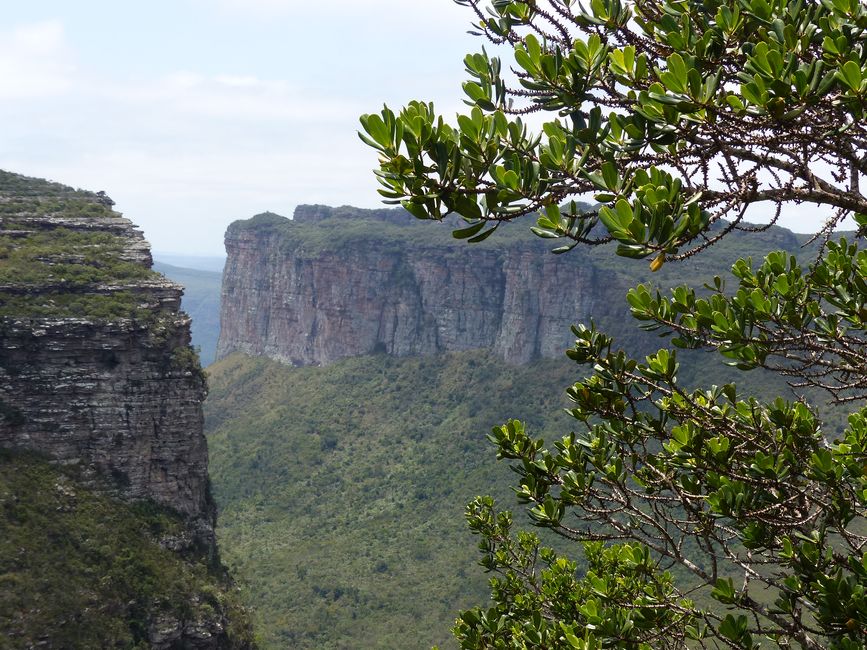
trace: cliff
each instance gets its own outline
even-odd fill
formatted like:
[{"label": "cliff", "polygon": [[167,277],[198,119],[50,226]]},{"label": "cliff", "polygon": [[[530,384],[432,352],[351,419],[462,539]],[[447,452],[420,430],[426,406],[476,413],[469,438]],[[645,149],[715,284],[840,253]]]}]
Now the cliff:
[{"label": "cliff", "polygon": [[551,242],[530,235],[527,222],[503,225],[485,242],[471,246],[450,236],[453,229],[465,225],[459,218],[435,222],[417,220],[401,209],[366,210],[344,206],[301,205],[291,220],[269,212],[230,225],[224,238],[228,256],[223,276],[220,334],[216,358],[221,359],[235,351],[266,356],[295,366],[328,364],[342,358],[378,352],[403,356],[487,348],[510,363],[525,363],[536,358],[560,357],[572,343],[571,325],[593,321],[634,354],[646,353],[660,344],[654,336],[641,335],[628,313],[625,297],[627,289],[647,280],[663,288],[685,283],[702,284],[743,256],[758,258],[777,248],[809,256],[813,250],[801,248],[802,239],[788,230],[775,226],[763,232],[734,232],[697,258],[665,265],[661,271],[651,274],[646,261],[618,258],[611,247],[579,247],[564,255],[550,255]]},{"label": "cliff", "polygon": [[[181,526],[154,541],[186,558],[210,566],[217,577],[220,572],[214,538],[215,508],[209,491],[207,447],[202,428],[202,404],[206,391],[204,376],[190,344],[189,319],[180,309],[181,288],[151,270],[150,247],[132,223],[112,210],[109,197],[0,171],[0,448],[36,453],[74,472],[70,479],[80,488],[128,503],[149,502],[171,514]],[[145,638],[152,647],[229,647],[220,612],[204,619],[197,632],[187,633],[188,623],[180,618],[151,617]],[[48,647],[64,646],[63,635],[49,638]]]},{"label": "cliff", "polygon": [[15,189],[21,178],[5,173],[0,179],[0,398],[0,446],[37,450],[65,464],[77,464],[103,475],[113,476],[123,497],[151,498],[211,527],[215,513],[207,491],[207,447],[202,431],[201,404],[205,395],[204,380],[189,344],[189,318],[180,311],[181,288],[151,271],[149,246],[130,221],[113,212],[104,198],[47,184],[28,185],[28,191]]},{"label": "cliff", "polygon": [[627,287],[619,274],[598,269],[586,254],[554,256],[518,226],[505,227],[483,245],[468,246],[451,238],[452,223],[417,223],[403,211],[299,206],[292,221],[269,213],[232,224],[226,234],[227,263],[223,278],[221,325],[217,359],[236,351],[266,356],[295,365],[323,365],[345,357],[380,351],[399,356],[428,354],[486,348],[512,363],[523,363],[535,358],[560,356],[571,342],[570,324],[584,320],[616,322],[626,313],[622,301],[611,301],[611,295]]}]

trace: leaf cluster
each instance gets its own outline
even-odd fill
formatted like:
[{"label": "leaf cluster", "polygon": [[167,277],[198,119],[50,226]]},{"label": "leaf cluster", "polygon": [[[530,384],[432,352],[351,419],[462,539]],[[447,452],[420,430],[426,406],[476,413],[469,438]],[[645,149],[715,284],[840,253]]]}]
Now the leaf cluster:
[{"label": "leaf cluster", "polygon": [[[682,590],[668,595],[668,609],[704,620],[702,625],[689,627],[703,637],[739,647],[756,647],[758,636],[806,647],[818,647],[816,639],[829,639],[833,648],[861,647],[866,623],[864,532],[867,445],[866,409],[852,414],[847,430],[833,443],[826,442],[817,416],[803,403],[740,397],[733,383],[688,392],[679,386],[677,354],[664,348],[641,362],[612,347],[612,340],[595,329],[575,327],[576,345],[568,355],[578,363],[593,368],[592,375],[570,387],[571,415],[583,428],[558,440],[550,452],[516,420],[494,429],[491,437],[501,458],[513,459],[520,478],[517,499],[528,504],[535,523],[574,541],[637,541],[660,558],[688,569],[699,583],[714,586],[713,598],[741,613],[722,614],[716,610],[678,609]],[[490,544],[499,537],[475,508],[470,526]],[[489,551],[484,566],[509,573],[521,565],[515,558],[491,565]],[[743,574],[743,586],[735,590],[727,574],[733,569]],[[679,638],[667,629],[666,642]],[[559,595],[546,604],[552,612]],[[534,591],[530,579],[523,589]]]},{"label": "leaf cluster", "polygon": [[[682,647],[685,639],[699,634],[692,617],[692,602],[676,597],[671,574],[659,570],[658,562],[644,545],[605,546],[599,542],[586,542],[584,546],[587,565],[579,578],[576,563],[541,545],[538,535],[525,532],[513,536],[511,513],[497,512],[491,497],[479,497],[468,506],[466,515],[471,531],[481,536],[482,566],[502,575],[491,579],[493,606],[486,610],[478,608],[462,612],[454,630],[464,648],[496,648],[535,647],[592,650],[614,643],[621,648],[645,650],[655,647]],[[512,422],[506,426],[521,427],[520,423]]]},{"label": "leaf cluster", "polygon": [[676,287],[665,297],[642,284],[627,295],[633,315],[648,329],[674,333],[673,344],[679,347],[707,347],[716,349],[742,370],[764,367],[796,379],[796,387],[814,386],[827,390],[837,401],[864,399],[867,386],[867,362],[864,333],[867,320],[867,252],[841,238],[840,242],[829,242],[824,255],[805,270],[793,256],[780,251],[771,254],[755,269],[750,259],[740,259],[731,269],[737,285],[733,294],[727,296],[723,279],[718,275],[707,288],[709,295],[700,296],[695,289],[685,286]]},{"label": "leaf cluster", "polygon": [[[504,222],[542,212],[537,235],[567,239],[565,244],[619,242],[618,254],[651,259],[654,270],[668,260],[685,258],[709,246],[734,229],[745,228],[749,206],[768,203],[778,221],[784,203],[812,201],[832,209],[822,230],[827,233],[849,215],[867,214],[867,201],[860,192],[858,177],[867,172],[867,141],[862,118],[867,97],[867,8],[857,0],[711,0],[697,4],[672,0],[593,0],[587,5],[570,0],[501,1],[457,0],[478,18],[473,32],[512,54],[511,64],[483,50],[464,59],[469,79],[463,86],[471,109],[450,124],[428,103],[413,101],[399,111],[388,109],[361,117],[361,139],[380,153],[378,176],[386,202],[399,203],[419,219],[440,219],[449,212],[461,215],[468,223],[455,235],[481,242]],[[570,211],[563,221],[552,207],[591,193],[602,206],[590,211]],[[543,119],[539,132],[531,132],[526,115],[538,113]],[[727,223],[720,232],[709,234],[714,224]]]}]

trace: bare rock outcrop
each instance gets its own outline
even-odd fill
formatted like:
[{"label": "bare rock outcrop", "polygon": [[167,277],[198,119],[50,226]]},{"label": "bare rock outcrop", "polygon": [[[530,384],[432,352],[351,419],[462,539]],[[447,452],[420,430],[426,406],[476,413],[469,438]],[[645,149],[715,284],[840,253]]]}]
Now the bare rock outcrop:
[{"label": "bare rock outcrop", "polygon": [[157,333],[149,323],[127,320],[101,322],[83,318],[5,318],[0,325],[0,401],[7,415],[0,420],[0,446],[38,451],[62,463],[79,465],[87,472],[112,478],[113,486],[123,497],[135,499],[150,498],[201,522],[206,532],[213,526],[214,510],[207,487],[207,447],[202,431],[201,405],[205,394],[204,380],[189,347],[189,320],[177,311],[171,318],[164,314]]},{"label": "bare rock outcrop", "polygon": [[491,348],[511,363],[523,363],[540,356],[557,357],[571,344],[571,324],[592,318],[614,321],[626,314],[621,301],[611,302],[612,293],[626,286],[614,275],[603,276],[580,252],[566,256],[543,254],[544,248],[521,232],[489,239],[484,245],[468,246],[451,238],[452,224],[416,223],[403,211],[299,206],[292,221],[269,213],[230,225],[225,238],[228,257],[223,278],[221,328],[217,359],[235,351],[266,356],[295,365],[323,365],[345,357],[380,351],[396,355],[423,355],[479,348]]},{"label": "bare rock outcrop", "polygon": [[111,476],[123,497],[150,498],[202,523],[205,529],[213,526],[214,510],[207,488],[207,448],[202,429],[202,405],[206,385],[190,344],[189,319],[180,309],[181,287],[152,272],[149,244],[131,222],[111,210],[97,195],[3,172],[0,184],[0,286],[0,446],[36,450],[64,463],[80,465],[96,474]]}]

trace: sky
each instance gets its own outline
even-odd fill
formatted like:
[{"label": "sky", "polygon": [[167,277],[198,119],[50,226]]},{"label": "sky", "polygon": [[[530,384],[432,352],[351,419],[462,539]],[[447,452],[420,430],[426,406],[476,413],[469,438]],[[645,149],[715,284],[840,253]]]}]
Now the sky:
[{"label": "sky", "polygon": [[372,171],[377,155],[357,138],[359,114],[378,111],[384,102],[397,109],[411,99],[435,101],[438,110],[452,115],[462,108],[463,56],[479,47],[467,33],[470,15],[450,0],[155,0],[146,2],[44,0],[5,4],[0,26],[0,168],[95,191],[104,189],[116,202],[116,208],[142,228],[155,251],[201,255],[223,254],[223,233],[230,222],[268,210],[290,216],[298,203],[378,207],[380,200]]},{"label": "sky", "polygon": [[[267,211],[290,216],[301,203],[374,207],[381,205],[373,170],[376,153],[357,138],[358,115],[378,111],[384,102],[396,109],[413,99],[434,101],[438,111],[448,117],[463,109],[464,56],[484,44],[468,34],[471,12],[449,0],[156,0],[144,3],[113,0],[44,0],[5,3],[0,24],[0,168],[94,191],[103,190],[116,201],[116,208],[139,225],[157,253],[223,255],[223,232],[230,222]],[[793,206],[784,225],[800,231],[812,231],[823,217],[813,205]]]}]

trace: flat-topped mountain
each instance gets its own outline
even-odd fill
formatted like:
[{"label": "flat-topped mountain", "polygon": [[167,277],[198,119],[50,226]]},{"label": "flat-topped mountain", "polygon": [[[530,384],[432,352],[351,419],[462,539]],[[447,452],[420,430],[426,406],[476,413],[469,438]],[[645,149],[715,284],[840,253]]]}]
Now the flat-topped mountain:
[{"label": "flat-topped mountain", "polygon": [[571,323],[590,315],[605,318],[624,311],[619,303],[613,307],[594,287],[606,282],[582,256],[543,255],[538,242],[528,241],[523,232],[491,238],[490,245],[468,246],[451,238],[452,223],[416,223],[403,210],[363,210],[300,205],[292,221],[269,213],[232,224],[225,235],[228,256],[223,283],[221,329],[217,359],[235,351],[267,356],[295,365],[323,365],[345,357],[380,351],[400,356],[429,354],[487,348],[511,362],[526,362],[533,358],[558,356],[569,343]]},{"label": "flat-topped mountain", "polygon": [[[623,341],[635,338],[624,298],[628,288],[650,275],[646,262],[615,258],[610,250],[598,251],[579,247],[566,255],[550,255],[550,241],[533,238],[521,224],[506,224],[482,244],[468,245],[451,237],[452,230],[464,223],[459,220],[418,221],[401,209],[362,210],[353,207],[299,206],[291,220],[269,212],[230,225],[224,238],[228,255],[223,280],[218,360],[235,351],[268,357],[294,365],[324,365],[343,358],[381,351],[402,357],[487,348],[512,364],[561,355],[572,344],[571,324],[593,320]],[[676,284],[686,277],[702,277],[754,249],[757,255],[776,248],[796,250],[800,242],[789,230],[774,228],[765,233],[732,234],[704,255],[704,267],[692,262],[668,265],[652,279],[663,285]]]}]

